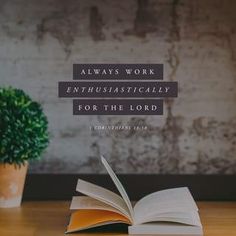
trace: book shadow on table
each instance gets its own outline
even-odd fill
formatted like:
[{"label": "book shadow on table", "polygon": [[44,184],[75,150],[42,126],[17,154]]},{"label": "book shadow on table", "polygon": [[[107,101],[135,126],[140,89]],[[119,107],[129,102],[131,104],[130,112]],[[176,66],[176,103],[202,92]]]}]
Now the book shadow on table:
[{"label": "book shadow on table", "polygon": [[[95,234],[94,233],[103,235],[105,233],[120,233],[127,234],[128,232],[128,228],[127,224],[119,223],[117,223],[115,224],[106,225],[102,226],[98,226],[90,229],[82,230],[81,229],[80,233],[93,234]],[[76,232],[77,234],[79,233],[77,232]]]}]

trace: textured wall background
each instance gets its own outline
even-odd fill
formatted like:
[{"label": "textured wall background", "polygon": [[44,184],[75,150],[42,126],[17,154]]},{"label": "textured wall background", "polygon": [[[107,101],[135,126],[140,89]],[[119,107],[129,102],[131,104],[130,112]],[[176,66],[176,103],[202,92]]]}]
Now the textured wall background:
[{"label": "textured wall background", "polygon": [[[104,154],[110,161],[115,170],[122,173],[222,173],[227,174],[236,173],[236,16],[236,1],[231,0],[171,1],[147,1],[143,0],[135,1],[96,0],[92,1],[62,0],[14,0],[10,1],[2,0],[0,7],[0,85],[10,85],[23,89],[35,99],[42,103],[50,122],[51,144],[41,161],[31,165],[31,172],[76,173],[99,173],[104,171],[99,162],[99,154]],[[151,116],[130,117],[93,116],[81,117],[72,115],[72,100],[57,98],[57,81],[62,80],[72,80],[72,66],[74,62],[83,63],[136,63],[164,63],[165,71],[165,80],[179,80],[179,98],[165,102],[165,115],[161,117]],[[148,125],[148,131],[90,131],[89,125]]]}]

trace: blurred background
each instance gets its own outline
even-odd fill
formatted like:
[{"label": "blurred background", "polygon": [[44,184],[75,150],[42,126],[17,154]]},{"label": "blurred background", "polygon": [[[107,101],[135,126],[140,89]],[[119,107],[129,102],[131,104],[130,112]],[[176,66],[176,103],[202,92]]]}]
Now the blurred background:
[{"label": "blurred background", "polygon": [[[50,137],[50,145],[41,161],[31,163],[30,173],[103,173],[104,170],[100,164],[99,154],[103,154],[118,173],[167,174],[236,174],[236,6],[236,0],[201,0],[197,1],[179,0],[141,0],[135,1],[95,0],[91,1],[63,0],[11,0],[13,1],[1,0],[0,11],[0,86],[11,86],[22,89],[34,99],[42,104],[49,121]],[[165,100],[164,116],[72,116],[72,99],[59,99],[57,93],[58,81],[72,80],[72,63],[164,63],[164,81],[179,81],[179,97],[173,100]],[[91,130],[90,125],[118,125],[147,126],[147,131],[111,131]]]}]

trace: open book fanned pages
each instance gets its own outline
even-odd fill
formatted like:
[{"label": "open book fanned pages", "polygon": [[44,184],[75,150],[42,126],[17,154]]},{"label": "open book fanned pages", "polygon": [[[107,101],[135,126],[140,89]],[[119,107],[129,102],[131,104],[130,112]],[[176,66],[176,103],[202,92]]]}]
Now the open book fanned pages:
[{"label": "open book fanned pages", "polygon": [[128,225],[128,230],[129,234],[141,234],[164,235],[203,235],[202,229],[197,206],[188,188],[184,187],[169,189],[155,192],[146,196],[140,200],[133,206],[123,186],[110,166],[107,162],[104,157],[100,157],[102,162],[107,171],[118,190],[120,195],[104,188],[80,179],[78,181],[76,190],[86,196],[74,196],[72,200],[70,209],[73,210],[66,233],[74,232],[105,225],[119,223],[123,223]]}]

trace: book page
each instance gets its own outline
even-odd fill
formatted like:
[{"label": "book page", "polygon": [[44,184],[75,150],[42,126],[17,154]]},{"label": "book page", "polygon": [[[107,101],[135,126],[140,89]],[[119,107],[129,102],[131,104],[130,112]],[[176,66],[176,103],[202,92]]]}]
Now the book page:
[{"label": "book page", "polygon": [[[189,192],[188,188],[184,187],[182,188],[177,188],[164,190],[156,192],[153,193],[148,195],[137,202],[134,208],[134,214],[135,222],[144,222],[151,219],[153,217],[157,217],[159,213],[160,215],[161,213],[182,212],[189,212],[198,211],[198,209],[194,200],[192,197],[191,193]],[[176,213],[175,216],[176,218]]]},{"label": "book page", "polygon": [[130,218],[130,216],[129,211],[125,202],[119,195],[114,193],[111,191],[99,186],[80,179],[79,179],[77,184],[76,191],[77,191],[86,195],[90,197],[100,201],[109,205],[115,208],[125,215]]},{"label": "book page", "polygon": [[74,196],[72,199],[72,201],[70,207],[71,210],[87,209],[102,210],[103,210],[115,212],[125,216],[125,215],[115,208],[110,205],[109,205],[105,203],[90,197],[86,196]]},{"label": "book page", "polygon": [[106,160],[103,156],[101,156],[101,160],[106,169],[108,173],[112,179],[117,188],[125,202],[128,208],[131,217],[133,220],[134,214],[134,213],[132,205],[130,200],[123,186],[114,172]]},{"label": "book page", "polygon": [[201,227],[201,224],[199,216],[197,211],[192,211],[188,212],[172,212],[162,213],[154,215],[150,215],[150,216],[146,218],[142,218],[135,222],[136,225],[153,222],[173,222],[177,223],[186,224],[194,226],[198,226]]}]

